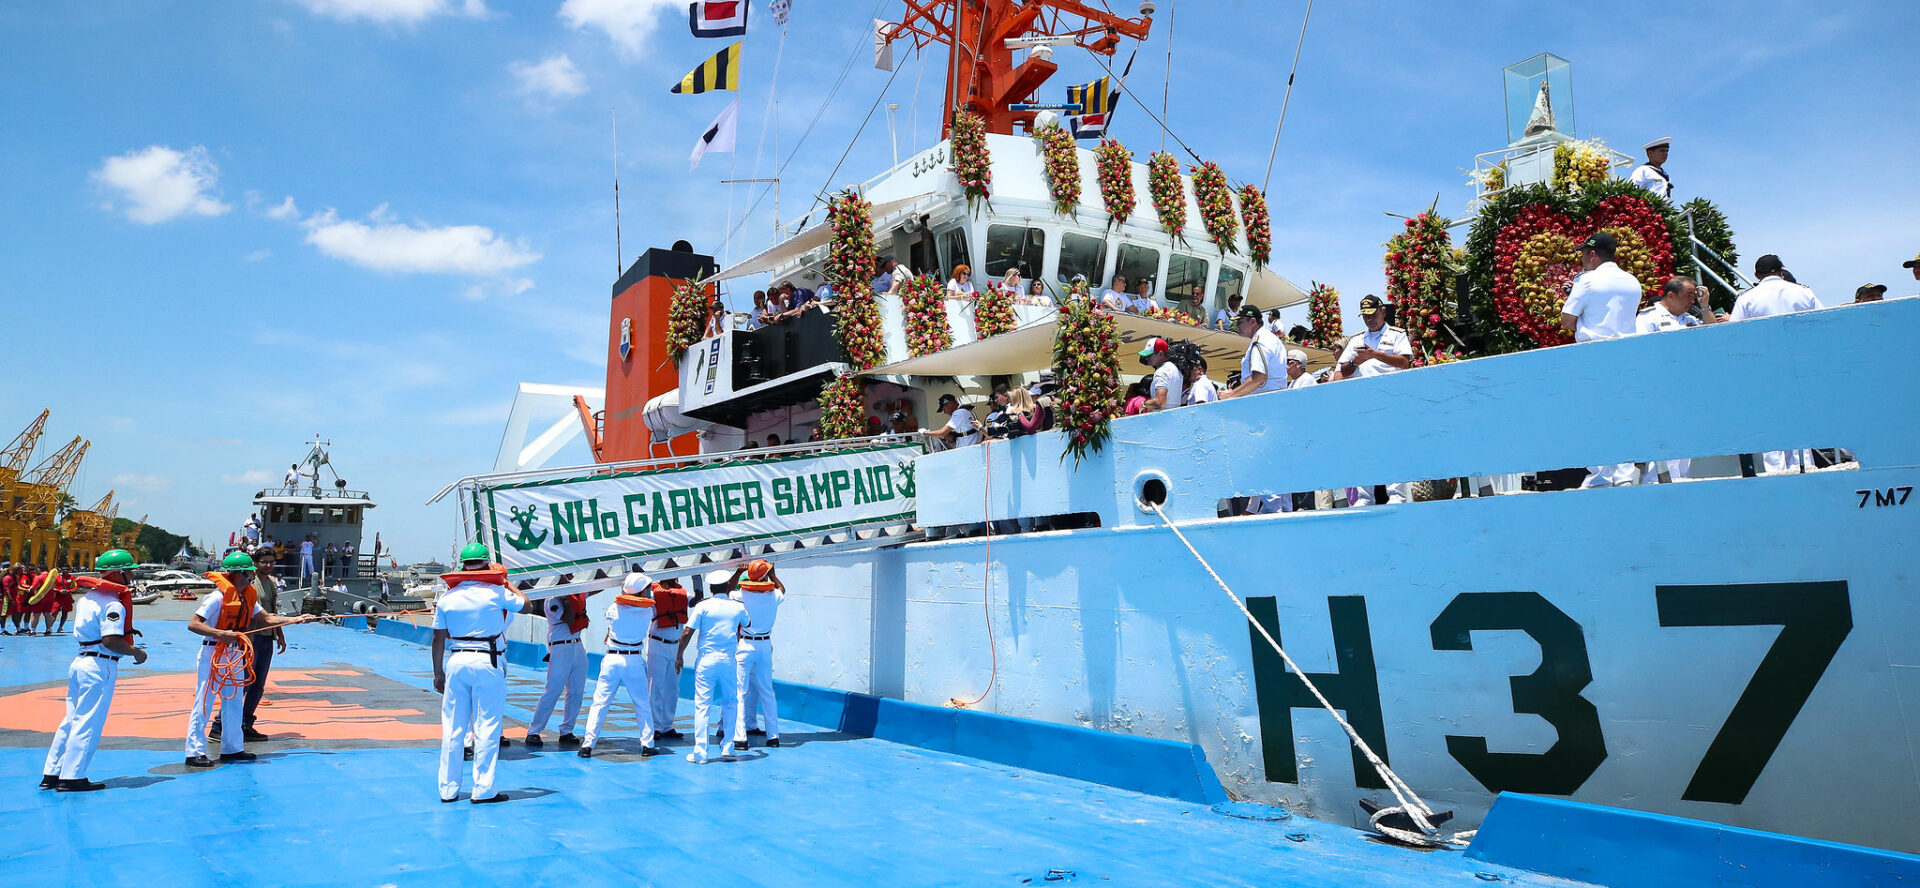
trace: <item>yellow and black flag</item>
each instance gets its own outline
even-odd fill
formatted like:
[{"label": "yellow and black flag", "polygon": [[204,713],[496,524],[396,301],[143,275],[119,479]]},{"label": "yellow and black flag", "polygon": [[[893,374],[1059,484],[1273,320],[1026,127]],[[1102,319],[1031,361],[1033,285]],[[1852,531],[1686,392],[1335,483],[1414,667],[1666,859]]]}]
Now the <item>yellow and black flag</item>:
[{"label": "yellow and black flag", "polygon": [[714,90],[727,90],[738,91],[740,57],[742,42],[737,42],[716,54],[691,71],[669,91],[676,94],[696,94]]},{"label": "yellow and black flag", "polygon": [[1067,87],[1067,103],[1082,105],[1078,114],[1104,114],[1112,112],[1118,103],[1119,92],[1113,89],[1108,76],[1083,85]]}]

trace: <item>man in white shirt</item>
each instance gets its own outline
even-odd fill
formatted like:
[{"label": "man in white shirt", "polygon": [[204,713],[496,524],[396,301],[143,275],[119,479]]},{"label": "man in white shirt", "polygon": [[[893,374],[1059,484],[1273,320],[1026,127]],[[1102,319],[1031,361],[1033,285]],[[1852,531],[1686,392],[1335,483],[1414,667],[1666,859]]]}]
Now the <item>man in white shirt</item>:
[{"label": "man in white shirt", "polygon": [[1232,332],[1236,323],[1236,318],[1241,308],[1243,298],[1239,293],[1228,297],[1226,307],[1216,312],[1213,321],[1213,329],[1223,332]]},{"label": "man in white shirt", "polygon": [[[1377,295],[1369,294],[1360,301],[1359,311],[1368,330],[1350,338],[1338,358],[1333,380],[1375,377],[1407,369],[1412,366],[1414,353],[1410,337],[1405,330],[1387,324],[1388,304]],[[1406,503],[1410,496],[1410,482],[1386,483],[1388,504]],[[1351,488],[1350,505],[1369,506],[1377,504],[1372,485]]]},{"label": "man in white shirt", "polygon": [[708,762],[709,725],[718,717],[722,726],[734,731],[734,736],[722,741],[719,759],[729,761],[728,740],[736,745],[744,741],[744,734],[739,733],[744,721],[737,713],[729,720],[720,711],[721,700],[738,701],[738,674],[737,651],[740,632],[749,620],[748,612],[740,602],[716,593],[693,607],[680,643],[682,653],[697,634],[699,639],[695,678],[695,750],[686,757],[689,762],[700,764]]},{"label": "man in white shirt", "polygon": [[1131,297],[1127,292],[1126,287],[1127,279],[1122,275],[1116,274],[1112,280],[1111,286],[1099,294],[1099,303],[1110,312],[1125,312],[1131,304]]},{"label": "man in white shirt", "polygon": [[1249,305],[1241,308],[1235,322],[1238,334],[1251,340],[1241,362],[1241,383],[1222,395],[1223,398],[1233,398],[1285,389],[1283,342],[1264,323],[1261,311],[1256,307]]},{"label": "man in white shirt", "polygon": [[533,606],[507,582],[505,569],[492,564],[491,550],[481,543],[465,545],[460,554],[461,570],[442,575],[449,589],[436,600],[432,625],[433,689],[442,695],[442,740],[437,777],[440,801],[455,802],[463,781],[462,755],[470,732],[474,740],[472,804],[505,801],[507,797],[496,793],[494,781],[505,707],[506,679],[501,664],[508,621],[513,613],[533,613]]},{"label": "man in white shirt", "polygon": [[779,608],[787,593],[772,564],[758,558],[747,565],[734,583],[738,591],[734,596],[746,610],[748,619],[740,631],[736,662],[738,686],[733,748],[737,751],[747,750],[748,725],[760,716],[766,738],[765,747],[780,747],[777,705],[773,682],[773,651],[772,636]]},{"label": "man in white shirt", "polygon": [[1731,319],[1738,321],[1817,309],[1825,307],[1811,289],[1788,280],[1783,262],[1776,254],[1766,254],[1755,261],[1754,273],[1759,284],[1737,297]]},{"label": "man in white shirt", "polygon": [[1181,406],[1183,402],[1183,379],[1178,367],[1170,359],[1167,341],[1155,336],[1138,354],[1141,363],[1153,370],[1152,383],[1144,410],[1150,412]]},{"label": "man in white shirt", "polygon": [[924,432],[928,436],[941,439],[954,447],[967,446],[980,443],[983,434],[974,419],[971,409],[961,405],[953,394],[942,394],[937,403],[937,412],[948,414],[948,422],[941,428]]},{"label": "man in white shirt", "polygon": [[590,621],[585,611],[587,595],[581,593],[549,596],[539,603],[547,623],[547,668],[544,690],[536,704],[525,740],[528,747],[539,748],[545,744],[541,737],[563,693],[566,698],[560,721],[558,743],[563,749],[579,742],[573,732],[584,699],[589,659],[581,635]]},{"label": "man in white shirt", "polygon": [[298,464],[292,464],[285,476],[283,481],[286,491],[290,493],[297,489],[302,474],[299,469]]},{"label": "man in white shirt", "polygon": [[1208,363],[1203,356],[1197,365],[1189,370],[1185,403],[1190,405],[1210,403],[1220,399],[1220,390],[1208,374]]},{"label": "man in white shirt", "polygon": [[1575,334],[1576,342],[1618,338],[1633,334],[1634,320],[1644,291],[1638,279],[1614,263],[1616,242],[1612,235],[1602,231],[1591,234],[1579,247],[1584,272],[1576,278],[1562,311],[1562,328]]},{"label": "man in white shirt", "polygon": [[591,759],[607,711],[619,690],[625,689],[641,735],[641,756],[648,757],[663,753],[654,744],[656,733],[651,718],[650,678],[646,660],[645,641],[654,620],[654,602],[651,596],[652,582],[648,575],[635,571],[624,577],[621,592],[607,608],[604,618],[608,627],[606,646],[583,744],[576,755]]},{"label": "man in white shirt", "polygon": [[313,558],[315,546],[315,540],[311,534],[299,544],[300,563],[297,583],[303,585],[308,578],[316,575]]},{"label": "man in white shirt", "polygon": [[1303,351],[1298,349],[1288,350],[1286,361],[1287,389],[1296,389],[1314,386],[1319,382],[1313,374],[1306,372],[1307,354]]},{"label": "man in white shirt", "polygon": [[1152,295],[1152,283],[1148,280],[1141,280],[1138,285],[1135,295],[1129,302],[1127,310],[1136,314],[1144,314],[1149,310],[1155,307],[1155,302]]},{"label": "man in white shirt", "polygon": [[133,644],[131,602],[124,569],[135,565],[131,553],[115,548],[99,555],[94,568],[103,572],[99,578],[79,577],[77,582],[88,591],[74,603],[74,621],[71,633],[80,646],[69,666],[65,714],[53,736],[39,787],[65,793],[105,790],[105,784],[88,780],[85,775],[99,744],[110,709],[121,658],[132,656],[135,666],[146,662],[147,652]]},{"label": "man in white shirt", "polygon": [[[1740,321],[1817,309],[1825,307],[1811,289],[1789,280],[1782,260],[1775,254],[1765,254],[1755,261],[1754,274],[1759,284],[1737,297],[1731,320]],[[1772,474],[1813,468],[1810,449],[1799,449],[1770,451],[1762,454],[1762,474]]]},{"label": "man in white shirt", "polygon": [[1647,161],[1633,170],[1629,177],[1630,183],[1643,188],[1663,198],[1671,199],[1672,191],[1672,183],[1663,166],[1669,155],[1671,138],[1663,137],[1652,141],[1643,146],[1646,153]]}]

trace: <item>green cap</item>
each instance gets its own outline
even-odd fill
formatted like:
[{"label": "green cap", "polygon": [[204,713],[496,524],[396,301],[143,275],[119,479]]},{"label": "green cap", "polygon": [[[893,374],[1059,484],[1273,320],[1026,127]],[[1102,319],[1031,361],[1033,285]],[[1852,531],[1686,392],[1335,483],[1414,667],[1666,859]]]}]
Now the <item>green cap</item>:
[{"label": "green cap", "polygon": [[135,560],[129,552],[123,549],[113,549],[102,553],[97,559],[94,567],[98,570],[109,570],[127,568],[135,565]]},{"label": "green cap", "polygon": [[462,563],[473,561],[482,561],[491,562],[491,550],[485,545],[477,542],[468,544],[460,551],[459,558]]},{"label": "green cap", "polygon": [[253,571],[257,570],[255,563],[247,553],[240,551],[236,551],[224,556],[220,569],[227,572],[240,571]]}]

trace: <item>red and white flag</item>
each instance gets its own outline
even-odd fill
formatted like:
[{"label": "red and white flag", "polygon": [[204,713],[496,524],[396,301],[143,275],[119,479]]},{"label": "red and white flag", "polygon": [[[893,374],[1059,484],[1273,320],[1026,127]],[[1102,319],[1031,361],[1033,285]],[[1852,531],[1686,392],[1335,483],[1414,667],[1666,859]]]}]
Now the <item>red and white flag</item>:
[{"label": "red and white flag", "polygon": [[704,38],[743,36],[747,31],[748,0],[696,0],[689,6],[689,21],[693,36]]}]

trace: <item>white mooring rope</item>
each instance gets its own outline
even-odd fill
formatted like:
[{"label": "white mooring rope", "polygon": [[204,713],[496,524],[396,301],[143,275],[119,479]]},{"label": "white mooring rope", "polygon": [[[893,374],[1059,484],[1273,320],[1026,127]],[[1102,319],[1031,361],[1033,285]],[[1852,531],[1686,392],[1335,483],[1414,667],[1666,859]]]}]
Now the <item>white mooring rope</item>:
[{"label": "white mooring rope", "polygon": [[[1408,844],[1435,846],[1442,845],[1464,845],[1472,834],[1468,832],[1445,836],[1430,822],[1435,813],[1370,747],[1270,633],[1251,613],[1244,603],[1157,504],[1142,499],[1141,504],[1153,510],[1221,589],[1345,732],[1354,746],[1363,754],[1399,804],[1380,809],[1371,816],[1370,826],[1383,835]],[[1416,832],[1383,825],[1383,819],[1399,813],[1405,813],[1420,831]]]}]

